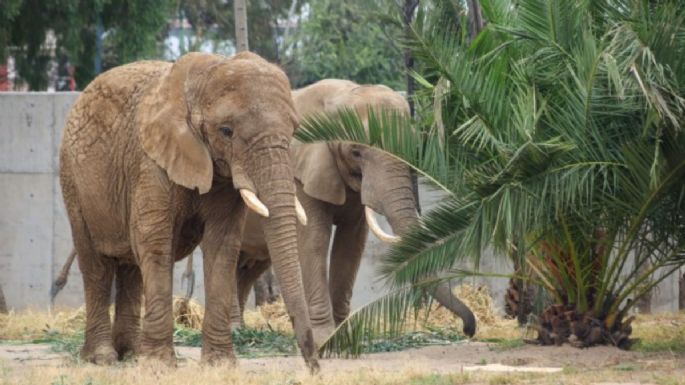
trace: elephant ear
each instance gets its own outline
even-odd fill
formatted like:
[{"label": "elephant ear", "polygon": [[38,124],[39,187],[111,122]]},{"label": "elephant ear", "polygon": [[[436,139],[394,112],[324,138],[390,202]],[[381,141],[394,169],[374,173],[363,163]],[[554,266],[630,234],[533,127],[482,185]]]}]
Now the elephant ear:
[{"label": "elephant ear", "polygon": [[342,205],[346,201],[345,185],[337,166],[336,160],[327,143],[323,143],[300,144],[294,146],[292,159],[294,175],[303,185],[305,193],[314,198],[333,204]]},{"label": "elephant ear", "polygon": [[190,189],[198,188],[200,194],[208,192],[212,184],[213,166],[208,149],[191,125],[194,115],[187,100],[187,93],[197,87],[197,78],[212,65],[222,60],[220,56],[196,53],[184,56],[176,62],[160,80],[156,88],[150,91],[141,107],[139,138],[146,154],[165,170],[171,181]]}]

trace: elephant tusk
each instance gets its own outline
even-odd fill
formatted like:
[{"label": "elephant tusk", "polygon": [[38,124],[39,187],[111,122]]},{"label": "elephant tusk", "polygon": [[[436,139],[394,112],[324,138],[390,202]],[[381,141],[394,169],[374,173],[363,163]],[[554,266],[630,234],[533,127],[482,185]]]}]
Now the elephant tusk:
[{"label": "elephant tusk", "polygon": [[247,206],[258,214],[264,217],[269,217],[269,211],[267,207],[261,202],[254,192],[246,189],[240,189],[240,194]]},{"label": "elephant tusk", "polygon": [[382,241],[388,243],[394,243],[399,241],[400,237],[386,233],[379,225],[376,218],[376,214],[374,210],[367,206],[366,205],[365,212],[366,220],[368,224],[371,231]]},{"label": "elephant tusk", "polygon": [[298,198],[295,195],[294,201],[295,199],[295,207],[297,216],[300,223],[305,226],[307,225],[307,218],[306,213]]}]

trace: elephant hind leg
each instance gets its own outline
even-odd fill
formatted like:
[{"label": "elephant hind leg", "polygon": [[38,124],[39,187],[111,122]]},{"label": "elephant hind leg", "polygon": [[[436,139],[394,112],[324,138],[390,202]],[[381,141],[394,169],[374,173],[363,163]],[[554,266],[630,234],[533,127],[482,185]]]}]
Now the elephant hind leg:
[{"label": "elephant hind leg", "polygon": [[[238,271],[238,297],[240,308],[240,316],[242,321],[242,314],[244,313],[245,307],[250,290],[254,287],[260,276],[268,270],[271,266],[271,260],[269,259],[268,251],[255,257],[250,254],[241,254],[240,267]],[[248,259],[254,258],[254,260],[243,263],[243,258]]]},{"label": "elephant hind leg", "polygon": [[67,174],[65,165],[62,170],[61,180],[64,199],[70,221],[74,243],[83,280],[86,306],[86,316],[85,339],[80,355],[83,361],[99,364],[110,364],[116,361],[117,356],[112,344],[112,332],[109,311],[111,288],[116,264],[115,260],[98,253],[95,249],[81,212],[75,187]]},{"label": "elephant hind leg", "polygon": [[129,264],[120,264],[117,269],[116,276],[116,300],[115,315],[113,329],[113,341],[114,347],[118,354],[119,359],[122,360],[129,354],[137,354],[140,331],[141,315],[142,278],[140,269],[137,265]]},{"label": "elephant hind leg", "polygon": [[86,308],[86,317],[85,340],[81,352],[81,359],[87,362],[92,362],[98,364],[111,364],[116,361],[117,355],[113,347],[112,338],[112,331],[109,310],[112,283],[114,275],[116,263],[114,259],[95,252],[88,240],[84,240],[77,232],[74,238],[78,257],[79,267],[82,273],[84,285]]}]

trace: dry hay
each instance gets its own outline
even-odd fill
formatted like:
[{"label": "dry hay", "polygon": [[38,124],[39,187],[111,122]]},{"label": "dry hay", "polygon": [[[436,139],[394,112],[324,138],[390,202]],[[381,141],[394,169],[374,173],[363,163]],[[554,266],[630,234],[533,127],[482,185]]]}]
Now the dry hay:
[{"label": "dry hay", "polygon": [[182,325],[187,328],[200,330],[202,326],[202,321],[204,317],[204,307],[193,299],[188,299],[184,297],[174,297],[173,302],[173,313],[174,319],[177,324]]},{"label": "dry hay", "polygon": [[[478,326],[485,325],[493,325],[501,319],[495,313],[492,298],[487,287],[483,285],[476,286],[468,284],[456,285],[452,290],[453,294],[462,301],[473,313],[476,318]],[[436,301],[432,301],[431,310],[427,318],[425,316],[426,309],[422,309],[418,316],[419,323],[427,327],[437,328],[453,327],[456,320],[460,320],[452,312],[438,304]]]},{"label": "dry hay", "polygon": [[245,310],[244,315],[244,321],[246,327],[260,330],[269,329],[277,331],[282,333],[289,334],[293,333],[291,321],[283,300],[281,296],[279,296],[274,302],[260,306],[253,310]]},{"label": "dry hay", "polygon": [[42,338],[48,332],[57,332],[61,334],[73,334],[85,327],[85,309],[83,306],[77,309],[50,311],[27,310],[21,311],[11,311],[6,314],[0,314],[0,340],[30,340]]},{"label": "dry hay", "polygon": [[636,320],[632,323],[633,329],[632,337],[638,339],[643,343],[654,343],[679,349],[681,352],[685,347],[685,311],[678,313],[641,314],[636,315]]}]

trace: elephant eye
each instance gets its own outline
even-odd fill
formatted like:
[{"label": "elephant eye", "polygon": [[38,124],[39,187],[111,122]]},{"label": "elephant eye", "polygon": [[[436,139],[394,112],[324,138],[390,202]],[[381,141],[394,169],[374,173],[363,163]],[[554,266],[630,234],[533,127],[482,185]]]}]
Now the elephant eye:
[{"label": "elephant eye", "polygon": [[359,158],[361,157],[361,151],[357,149],[353,149],[351,152],[354,157]]},{"label": "elephant eye", "polygon": [[222,126],[220,129],[224,136],[231,138],[233,134],[233,129],[229,127],[225,126]]}]

